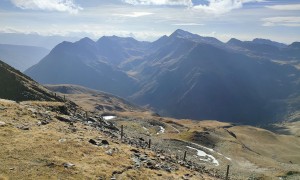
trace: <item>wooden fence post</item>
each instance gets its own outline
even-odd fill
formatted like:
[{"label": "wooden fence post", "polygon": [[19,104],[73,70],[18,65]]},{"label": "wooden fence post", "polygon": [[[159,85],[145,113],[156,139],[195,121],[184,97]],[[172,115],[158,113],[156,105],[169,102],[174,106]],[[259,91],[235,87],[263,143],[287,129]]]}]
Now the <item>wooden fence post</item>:
[{"label": "wooden fence post", "polygon": [[184,162],[186,159],[187,150],[186,152],[185,150],[183,160]]},{"label": "wooden fence post", "polygon": [[228,180],[229,176],[229,169],[230,165],[227,165],[227,167],[226,178],[224,179]]},{"label": "wooden fence post", "polygon": [[149,150],[151,147],[151,139],[149,139],[148,146]]},{"label": "wooden fence post", "polygon": [[121,125],[121,141],[123,138],[123,125]]}]

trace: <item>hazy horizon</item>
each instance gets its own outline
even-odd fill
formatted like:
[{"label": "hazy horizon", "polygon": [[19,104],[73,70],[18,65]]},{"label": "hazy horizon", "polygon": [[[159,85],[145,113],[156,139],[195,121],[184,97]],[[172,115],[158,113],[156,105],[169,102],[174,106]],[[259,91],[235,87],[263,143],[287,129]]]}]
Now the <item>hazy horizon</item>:
[{"label": "hazy horizon", "polygon": [[2,26],[0,32],[1,37],[9,36],[9,39],[17,38],[23,35],[31,35],[33,40],[35,35],[46,37],[60,36],[63,39],[72,39],[76,40],[84,37],[88,37],[95,40],[103,36],[107,36],[114,35],[124,37],[132,37],[141,41],[153,41],[164,35],[169,35],[177,29],[182,29],[203,36],[215,37],[224,42],[228,41],[231,38],[236,38],[242,40],[251,40],[255,38],[263,38],[288,44],[296,41],[300,41],[300,4],[295,0],[289,0],[285,1],[281,0],[247,0],[243,1],[233,0],[225,0],[221,1],[211,0],[166,0],[162,1],[152,0],[113,0],[109,1],[105,0],[92,0],[88,1],[80,0],[46,0],[42,1],[32,0],[5,0],[0,2],[0,10],[2,22]]}]

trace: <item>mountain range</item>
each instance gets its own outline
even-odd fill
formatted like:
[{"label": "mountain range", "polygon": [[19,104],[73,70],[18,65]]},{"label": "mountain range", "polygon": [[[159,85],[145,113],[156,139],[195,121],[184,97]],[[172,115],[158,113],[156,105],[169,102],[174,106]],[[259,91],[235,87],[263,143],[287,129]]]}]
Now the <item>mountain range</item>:
[{"label": "mountain range", "polygon": [[153,42],[141,42],[134,39],[114,36],[103,36],[96,42],[88,38],[84,38],[74,43],[68,42],[63,42],[58,45],[45,57],[37,64],[25,71],[26,74],[43,84],[75,84],[115,94],[128,99],[140,105],[151,107],[160,114],[180,118],[187,118],[200,120],[205,119],[213,119],[238,123],[255,124],[263,124],[271,122],[288,120],[290,121],[299,119],[300,97],[300,73],[299,69],[300,59],[299,43],[297,42],[287,45],[263,39],[255,39],[251,41],[241,41],[233,38],[225,44],[214,37],[204,37],[178,29],[169,36],[164,36]]}]

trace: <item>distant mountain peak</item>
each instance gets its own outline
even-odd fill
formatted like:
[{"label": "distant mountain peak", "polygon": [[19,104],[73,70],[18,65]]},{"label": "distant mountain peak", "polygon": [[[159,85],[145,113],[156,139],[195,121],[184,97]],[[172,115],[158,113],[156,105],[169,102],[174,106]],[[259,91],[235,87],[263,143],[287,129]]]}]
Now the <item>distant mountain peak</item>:
[{"label": "distant mountain peak", "polygon": [[256,38],[251,42],[259,44],[263,44],[275,46],[279,48],[283,48],[287,46],[286,44],[273,41],[272,41],[268,39],[258,38]]},{"label": "distant mountain peak", "polygon": [[92,43],[95,43],[93,40],[87,37],[85,37],[83,38],[76,42]]},{"label": "distant mountain peak", "polygon": [[296,49],[300,49],[300,42],[294,42],[290,45],[289,46],[289,47],[296,48]]},{"label": "distant mountain peak", "polygon": [[232,38],[226,43],[228,44],[232,44],[241,43],[242,41],[238,39],[234,38]]},{"label": "distant mountain peak", "polygon": [[103,36],[100,38],[99,38],[97,42],[105,41],[109,40],[118,41],[124,41],[122,40],[131,41],[138,42],[137,40],[132,37],[122,37],[114,35],[112,36]]},{"label": "distant mountain peak", "polygon": [[195,36],[195,34],[193,34],[187,31],[185,31],[181,29],[177,29],[177,30],[173,32],[170,36],[171,37],[176,37],[185,38],[189,38],[193,36]]},{"label": "distant mountain peak", "polygon": [[216,45],[222,45],[223,43],[217,39],[213,37],[209,37],[199,36],[201,35],[191,33],[187,31],[180,29],[178,29],[172,33],[169,37],[172,38],[177,38],[184,39],[192,41],[199,43],[211,44]]}]

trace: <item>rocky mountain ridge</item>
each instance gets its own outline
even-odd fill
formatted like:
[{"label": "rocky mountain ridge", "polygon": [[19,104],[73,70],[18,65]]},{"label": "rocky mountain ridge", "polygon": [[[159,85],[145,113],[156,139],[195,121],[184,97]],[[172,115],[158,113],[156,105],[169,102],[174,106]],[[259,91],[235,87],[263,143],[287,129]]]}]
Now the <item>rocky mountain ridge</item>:
[{"label": "rocky mountain ridge", "polygon": [[[250,124],[264,124],[279,121],[292,121],[300,118],[296,116],[300,102],[292,100],[299,98],[299,81],[300,77],[299,68],[300,56],[295,44],[289,46],[263,39],[256,39],[252,41],[246,42],[233,39],[226,43],[210,37],[204,37],[181,30],[177,30],[169,36],[164,36],[152,43],[140,42],[131,38],[111,37],[102,37],[96,42],[86,38],[74,43],[64,42],[55,47],[48,56],[39,63],[25,72],[40,83],[59,84],[76,84],[111,93],[128,99],[140,105],[151,107],[160,114],[179,118],[204,119],[213,119]],[[293,108],[288,104],[293,103]]]}]

